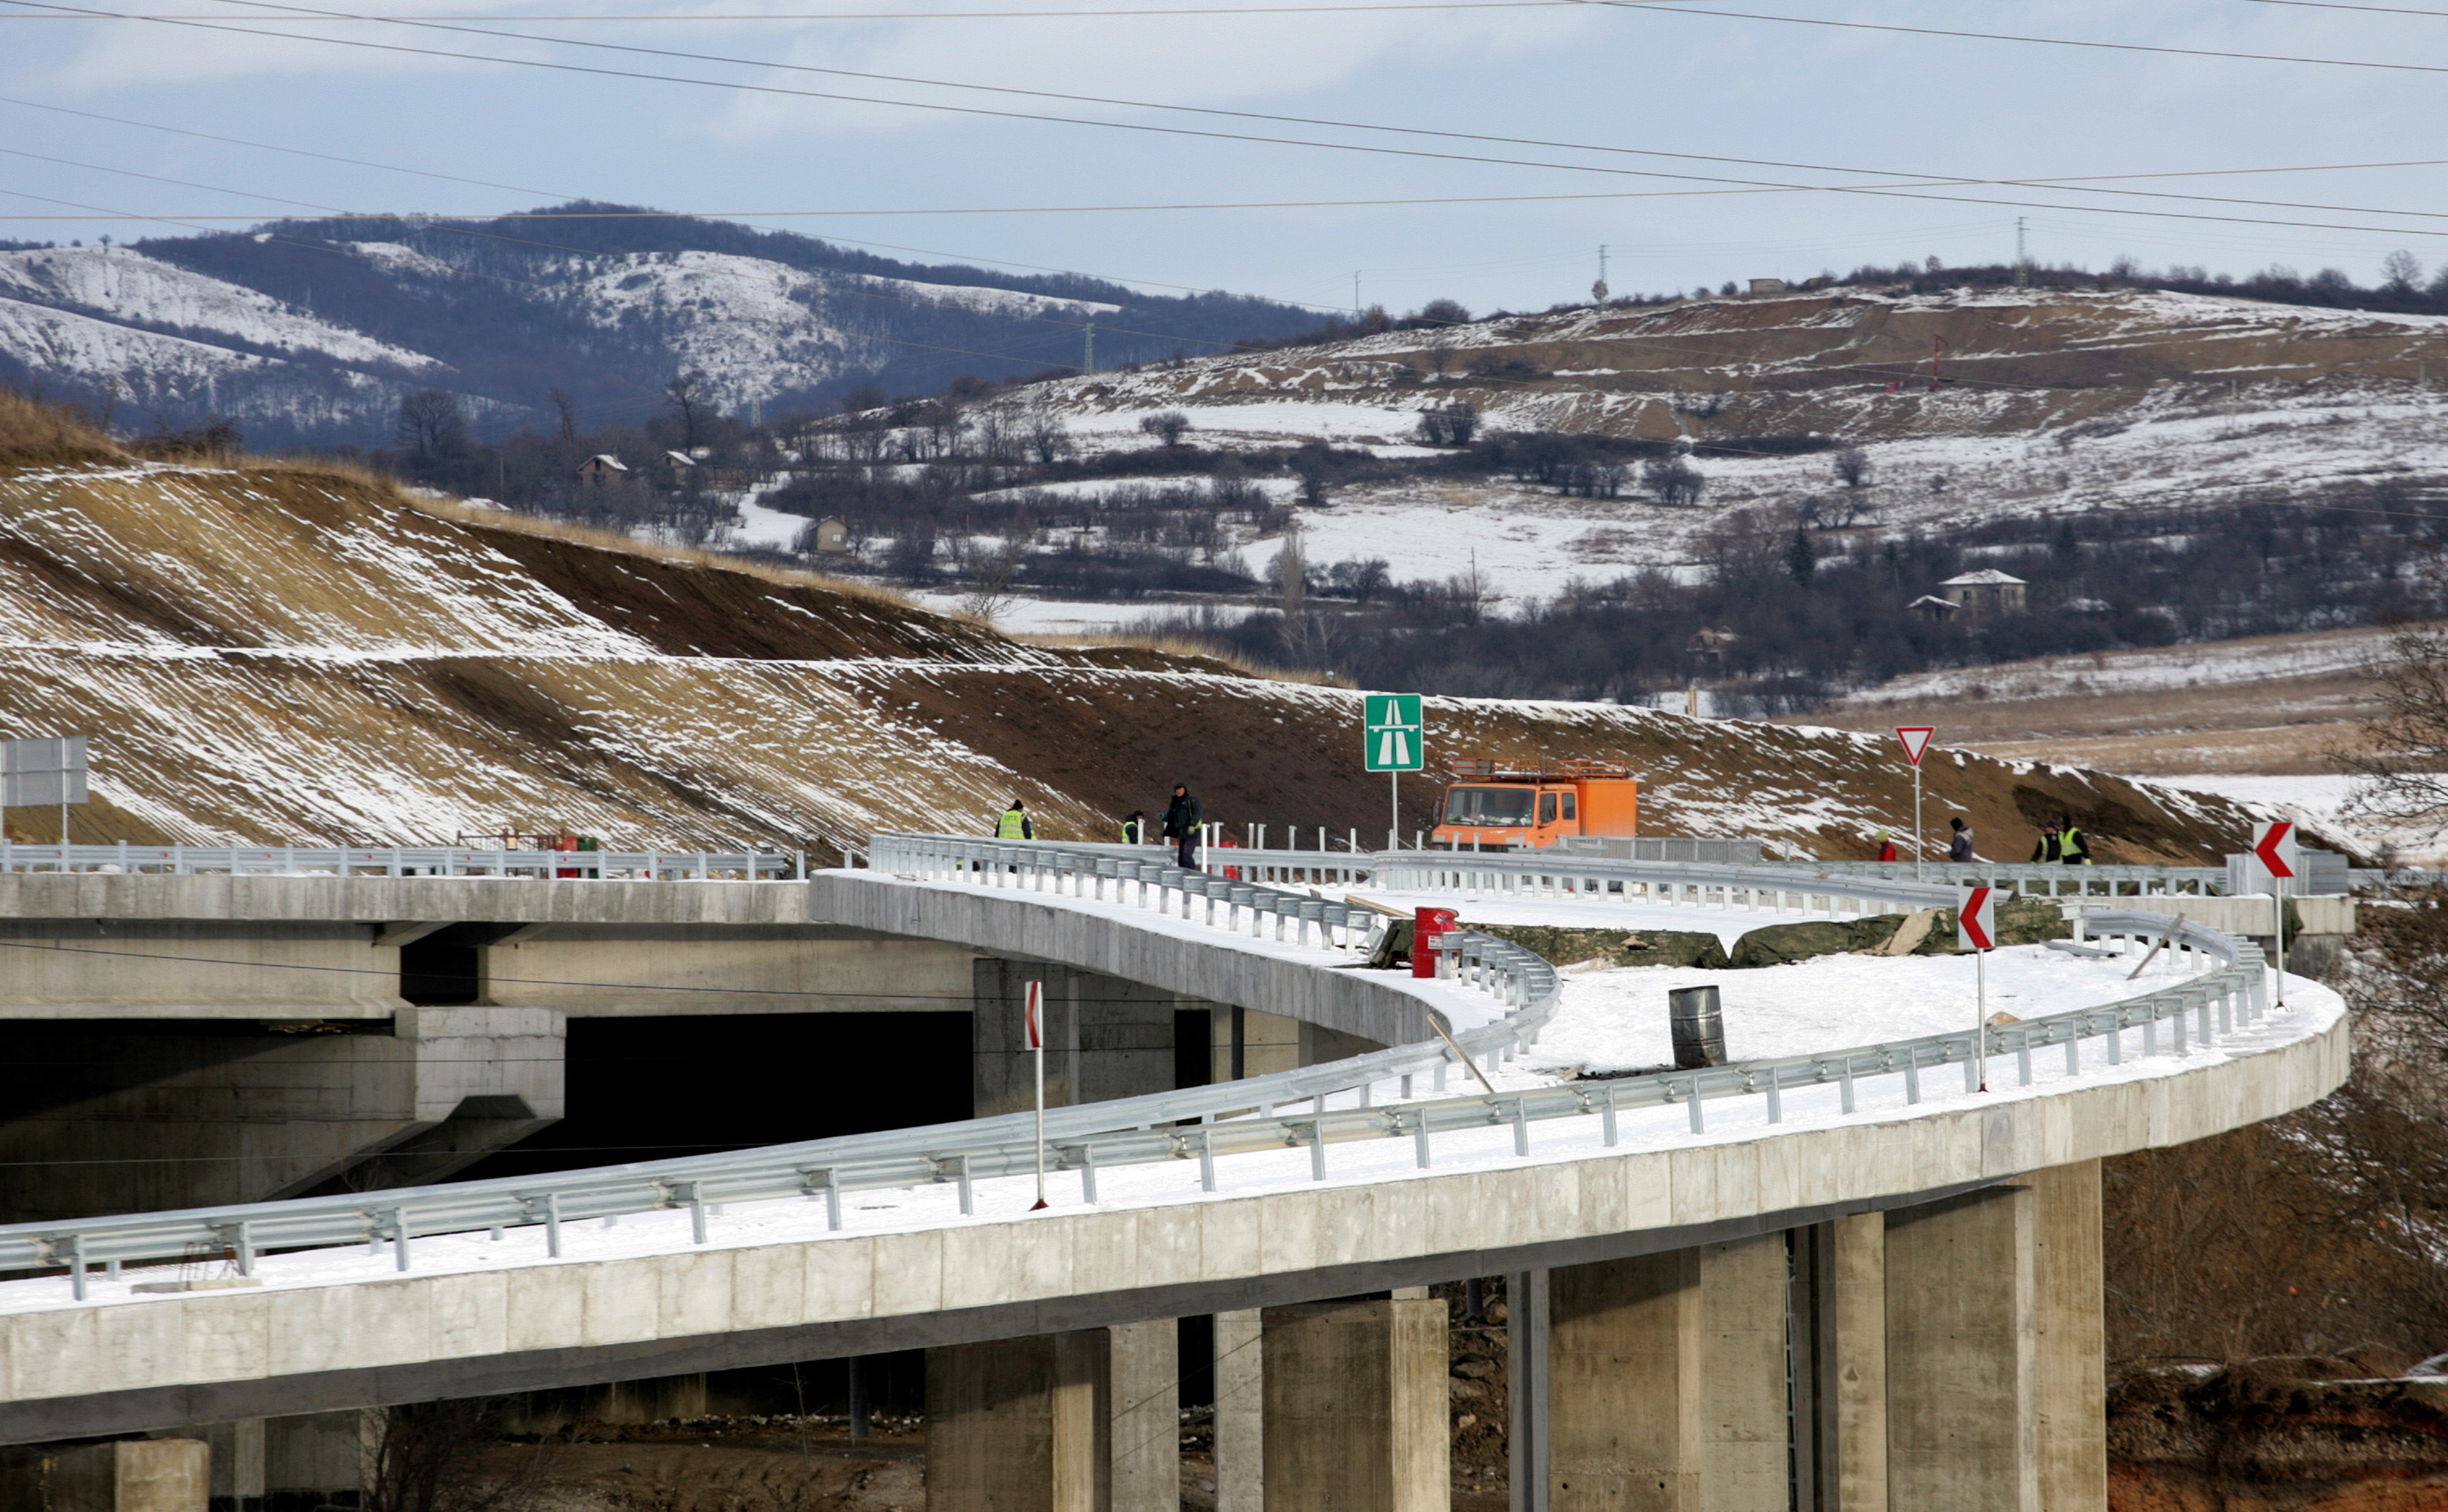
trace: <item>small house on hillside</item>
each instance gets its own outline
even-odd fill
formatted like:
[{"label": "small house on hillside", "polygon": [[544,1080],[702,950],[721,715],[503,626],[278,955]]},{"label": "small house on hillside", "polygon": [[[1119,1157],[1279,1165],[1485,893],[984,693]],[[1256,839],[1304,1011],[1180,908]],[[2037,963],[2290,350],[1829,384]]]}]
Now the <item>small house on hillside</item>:
[{"label": "small house on hillside", "polygon": [[850,534],[845,521],[837,517],[829,517],[815,523],[811,532],[813,548],[819,553],[846,553],[851,550]]},{"label": "small house on hillside", "polygon": [[1782,278],[1755,278],[1749,280],[1749,291],[1754,295],[1768,295],[1785,293],[1788,286]]},{"label": "small house on hillside", "polygon": [[601,452],[589,458],[578,467],[577,473],[581,486],[604,486],[618,481],[627,475],[629,469],[615,455]]},{"label": "small house on hillside", "polygon": [[661,460],[668,473],[671,486],[675,488],[685,487],[696,473],[698,467],[698,459],[686,452],[679,450],[665,450]]},{"label": "small house on hillside", "polygon": [[1907,606],[1908,610],[1919,613],[1934,622],[1942,622],[1960,612],[1962,606],[1953,600],[1925,594],[1911,602]]},{"label": "small house on hillside", "polygon": [[2017,613],[2026,609],[2026,581],[1993,569],[1982,569],[1961,574],[1939,584],[1940,594],[1960,608],[1978,613]]}]

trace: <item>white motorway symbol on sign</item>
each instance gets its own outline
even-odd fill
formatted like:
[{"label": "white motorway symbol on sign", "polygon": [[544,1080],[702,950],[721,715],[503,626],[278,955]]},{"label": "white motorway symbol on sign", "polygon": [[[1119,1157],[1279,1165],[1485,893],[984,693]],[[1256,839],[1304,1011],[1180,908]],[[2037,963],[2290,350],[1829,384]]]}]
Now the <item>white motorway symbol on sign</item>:
[{"label": "white motorway symbol on sign", "polygon": [[1367,695],[1365,699],[1366,738],[1365,743],[1366,770],[1371,772],[1421,771],[1425,766],[1422,697],[1418,695]]}]

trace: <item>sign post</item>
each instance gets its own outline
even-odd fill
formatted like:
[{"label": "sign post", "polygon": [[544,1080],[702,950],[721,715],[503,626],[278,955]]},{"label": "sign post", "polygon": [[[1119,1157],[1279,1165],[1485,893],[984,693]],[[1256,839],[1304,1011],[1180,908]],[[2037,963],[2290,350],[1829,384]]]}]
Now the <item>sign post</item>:
[{"label": "sign post", "polygon": [[2276,1007],[2285,1008],[2285,919],[2286,881],[2299,875],[2300,864],[2295,823],[2282,820],[2255,824],[2252,853],[2254,867],[2269,878],[2273,903],[2273,939],[2277,978]]},{"label": "sign post", "polygon": [[1922,846],[1922,759],[1935,733],[1934,727],[1897,727],[1895,732],[1903,745],[1912,769],[1914,788],[1914,843],[1916,881],[1924,880],[1924,853]]},{"label": "sign post", "polygon": [[1958,948],[1974,950],[1976,962],[1976,1031],[1979,1066],[1979,1090],[1986,1093],[1986,1059],[1985,953],[1994,947],[1996,890],[1985,885],[1959,890]]},{"label": "sign post", "polygon": [[63,871],[67,866],[65,848],[68,845],[68,804],[87,802],[87,737],[82,736],[0,740],[0,807],[59,806]]},{"label": "sign post", "polygon": [[1423,699],[1418,695],[1367,695],[1364,701],[1366,771],[1388,773],[1390,804],[1388,850],[1399,849],[1399,773],[1422,771],[1425,767]]},{"label": "sign post", "polygon": [[1043,987],[1042,980],[1031,980],[1025,986],[1024,1015],[1027,1043],[1032,1053],[1035,1089],[1036,1199],[1030,1211],[1044,1210],[1048,1206],[1045,1196],[1045,1160],[1043,1057],[1044,1040],[1042,1016]]}]

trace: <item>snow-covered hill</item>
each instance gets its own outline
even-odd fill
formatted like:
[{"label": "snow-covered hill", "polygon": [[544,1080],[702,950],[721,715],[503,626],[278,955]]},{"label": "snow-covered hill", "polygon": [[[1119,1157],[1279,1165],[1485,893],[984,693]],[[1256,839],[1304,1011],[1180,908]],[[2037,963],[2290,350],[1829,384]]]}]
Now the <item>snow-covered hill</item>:
[{"label": "snow-covered hill", "polygon": [[564,390],[591,423],[641,420],[656,411],[661,387],[680,372],[701,372],[723,411],[815,402],[866,379],[898,392],[933,392],[963,372],[998,379],[1081,359],[1087,321],[1127,314],[1102,339],[1112,361],[1302,329],[1310,317],[1282,305],[1223,297],[1145,297],[1085,278],[1000,277],[963,267],[925,267],[857,254],[809,239],[697,220],[557,225],[547,246],[528,227],[390,223],[286,224],[250,234],[0,253],[0,378],[14,377],[142,429],[231,416],[252,436],[274,442],[385,444],[402,395],[428,387],[450,390],[488,434],[556,421],[545,391]]},{"label": "snow-covered hill", "polygon": [[[1601,580],[1648,566],[1689,572],[1731,514],[1826,501],[1818,519],[1853,530],[1959,531],[2011,517],[2327,497],[2344,490],[2448,498],[2448,318],[2319,309],[2169,293],[1966,289],[1940,296],[1837,289],[1631,309],[1587,309],[1376,335],[1326,345],[1242,353],[1044,386],[1085,449],[1152,448],[1138,422],[1157,411],[1182,411],[1199,447],[1275,450],[1312,440],[1400,459],[1436,456],[1416,435],[1422,410],[1463,403],[1478,409],[1482,433],[1555,431],[1686,447],[1706,486],[1696,506],[1667,507],[1631,478],[1616,497],[1588,497],[1502,476],[1455,479],[1430,473],[1351,485],[1328,508],[1301,510],[1309,562],[1383,557],[1396,579],[1442,580],[1472,562],[1501,596],[1551,596],[1568,575]],[[1869,459],[1862,487],[1839,481],[1832,454],[1849,445]],[[1253,567],[1276,549],[1264,541],[1246,544]]]}]

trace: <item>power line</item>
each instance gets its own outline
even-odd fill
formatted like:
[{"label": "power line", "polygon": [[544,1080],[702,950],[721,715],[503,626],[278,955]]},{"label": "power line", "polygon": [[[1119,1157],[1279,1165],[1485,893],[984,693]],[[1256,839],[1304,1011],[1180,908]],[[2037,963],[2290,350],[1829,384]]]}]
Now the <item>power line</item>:
[{"label": "power line", "polygon": [[[558,14],[507,13],[409,15],[353,15],[330,19],[410,23],[424,21],[556,24],[570,23],[731,23],[774,21],[795,22],[844,20],[916,21],[958,19],[1040,19],[1230,15],[1333,14],[1346,12],[1562,9],[1582,0],[1415,0],[1411,3],[1354,5],[1280,6],[1035,10],[725,13],[687,14]],[[225,18],[226,12],[129,14],[124,19],[154,21],[206,21]],[[15,14],[1,19],[78,19],[57,14]]]},{"label": "power line", "polygon": [[2448,66],[2326,58],[2010,34],[1699,9],[1654,0],[1576,0],[1576,3],[1658,13],[1710,16],[1837,29],[2155,54],[2427,73],[2448,73]]},{"label": "power line", "polygon": [[[247,27],[176,21],[172,24],[239,34],[532,67],[549,70],[795,97],[820,99],[1002,119],[1028,120],[1147,133],[1486,164],[1685,181],[1735,185],[1746,191],[1823,192],[2132,216],[2397,235],[2434,236],[2447,234],[2420,229],[2078,204],[1924,192],[1929,189],[1966,186],[2010,185],[2124,194],[2223,202],[2215,197],[2165,194],[2152,191],[2086,190],[2060,181],[1976,179],[1907,174],[1899,170],[1833,168],[1816,164],[1769,164],[1829,172],[1863,172],[1924,181],[1916,184],[1835,185],[1796,183],[1567,163],[1558,163],[1219,131],[1140,123],[1064,117],[1040,113],[861,96],[748,83],[730,82],[342,38],[308,36]],[[763,68],[772,67],[922,85],[1144,108],[1462,140],[1492,142],[1689,160],[1743,163],[1760,161],[1491,136],[1086,96],[858,72],[560,38],[531,38],[462,27],[402,22],[397,24],[525,41],[672,57]],[[59,0],[5,0],[9,5],[32,6],[88,15],[131,19],[128,15],[64,4]],[[1102,207],[1006,207],[967,213],[1036,213]],[[726,212],[763,219],[832,212]],[[262,4],[259,0],[232,0],[260,8],[298,12],[306,8]],[[2391,215],[2432,215],[2373,208],[2345,212]],[[1626,6],[1626,0],[1576,0],[1580,3]],[[2248,204],[2287,207],[2287,202],[2245,201]],[[348,13],[316,11],[325,17]]]}]

